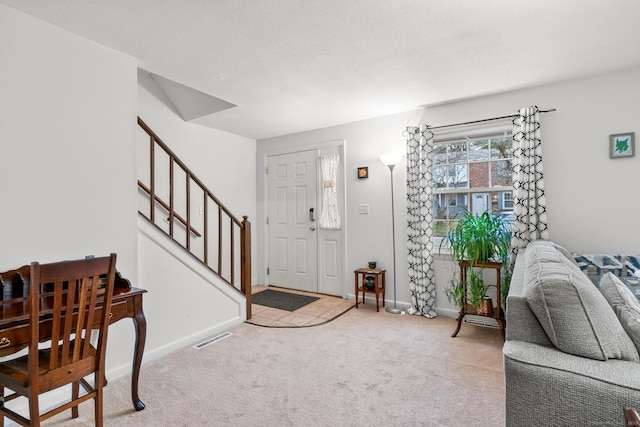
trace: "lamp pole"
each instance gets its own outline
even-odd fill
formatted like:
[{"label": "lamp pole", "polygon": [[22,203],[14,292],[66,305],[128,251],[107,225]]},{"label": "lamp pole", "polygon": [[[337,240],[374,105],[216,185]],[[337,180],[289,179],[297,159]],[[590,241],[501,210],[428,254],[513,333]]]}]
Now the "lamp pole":
[{"label": "lamp pole", "polygon": [[395,237],[395,218],[394,199],[393,170],[395,166],[402,158],[402,153],[391,153],[380,156],[381,161],[389,168],[391,179],[391,207],[392,229],[392,239],[393,261],[393,284],[394,302],[393,307],[389,306],[386,307],[386,312],[394,314],[400,314],[401,310],[397,308],[396,275],[396,260]]}]

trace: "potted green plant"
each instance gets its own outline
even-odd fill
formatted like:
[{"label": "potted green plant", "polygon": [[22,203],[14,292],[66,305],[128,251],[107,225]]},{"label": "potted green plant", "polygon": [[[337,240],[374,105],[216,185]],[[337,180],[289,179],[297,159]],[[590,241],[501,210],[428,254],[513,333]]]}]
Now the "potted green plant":
[{"label": "potted green plant", "polygon": [[[488,289],[494,285],[486,285],[481,274],[470,268],[467,275],[467,288],[466,303],[474,306],[477,310],[481,309],[486,298]],[[451,303],[461,308],[465,301],[464,288],[457,274],[455,272],[450,280],[449,285],[445,290],[445,293]]]},{"label": "potted green plant", "polygon": [[[465,210],[460,215],[455,226],[449,230],[440,245],[440,252],[445,244],[450,248],[452,259],[455,263],[464,260],[468,261],[470,266],[489,261],[491,260],[505,264],[508,258],[511,238],[511,232],[509,226],[502,217],[487,211],[479,215],[475,215]],[[460,307],[466,303],[473,305],[476,309],[480,309],[484,302],[487,291],[492,285],[485,285],[481,272],[476,272],[472,267],[468,267],[467,282],[467,301],[463,301],[464,297],[463,284],[455,271],[445,292],[450,302]]]}]

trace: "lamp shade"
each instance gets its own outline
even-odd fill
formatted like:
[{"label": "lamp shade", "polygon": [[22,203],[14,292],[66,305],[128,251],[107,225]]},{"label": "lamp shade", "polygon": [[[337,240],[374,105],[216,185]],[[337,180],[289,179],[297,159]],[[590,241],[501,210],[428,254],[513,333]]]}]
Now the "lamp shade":
[{"label": "lamp shade", "polygon": [[381,155],[380,158],[381,162],[387,166],[394,166],[400,162],[403,156],[403,152],[394,152],[390,153],[386,153]]}]

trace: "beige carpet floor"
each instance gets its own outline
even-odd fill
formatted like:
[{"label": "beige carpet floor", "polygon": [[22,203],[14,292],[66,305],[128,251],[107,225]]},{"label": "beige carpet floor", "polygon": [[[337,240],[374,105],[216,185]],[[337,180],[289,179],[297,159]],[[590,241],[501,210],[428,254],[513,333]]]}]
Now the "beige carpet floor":
[{"label": "beige carpet floor", "polygon": [[258,285],[252,287],[253,294],[270,289],[302,295],[308,295],[320,298],[292,312],[256,304],[252,304],[252,318],[247,322],[255,325],[267,327],[282,327],[287,328],[308,327],[320,325],[330,321],[343,314],[355,306],[355,303],[338,297],[320,294],[308,293],[299,291],[267,286]]},{"label": "beige carpet floor", "polygon": [[[501,353],[502,340],[497,330],[464,324],[457,338],[449,337],[455,327],[455,319],[440,317],[433,319],[375,311],[375,306],[369,304],[350,310],[331,322],[313,328],[266,328],[244,323],[229,330],[233,335],[200,350],[188,347],[142,366],[140,382],[140,395],[147,409],[135,413],[130,402],[129,376],[110,381],[105,391],[105,426],[505,426],[503,366]],[[68,413],[58,415],[44,425],[52,426],[89,426],[93,424],[92,403],[81,404],[80,419],[71,420]]]}]

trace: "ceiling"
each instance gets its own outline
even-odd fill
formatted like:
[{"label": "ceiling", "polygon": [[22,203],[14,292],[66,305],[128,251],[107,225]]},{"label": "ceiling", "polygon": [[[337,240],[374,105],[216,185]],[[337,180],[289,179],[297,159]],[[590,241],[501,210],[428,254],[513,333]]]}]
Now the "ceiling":
[{"label": "ceiling", "polygon": [[236,0],[178,1],[162,0],[0,0],[6,5],[137,58],[140,68],[176,87],[185,87],[226,107],[219,112],[189,113],[189,121],[255,139],[260,139],[346,123],[399,112],[640,65],[640,3],[636,0],[535,0]]}]

